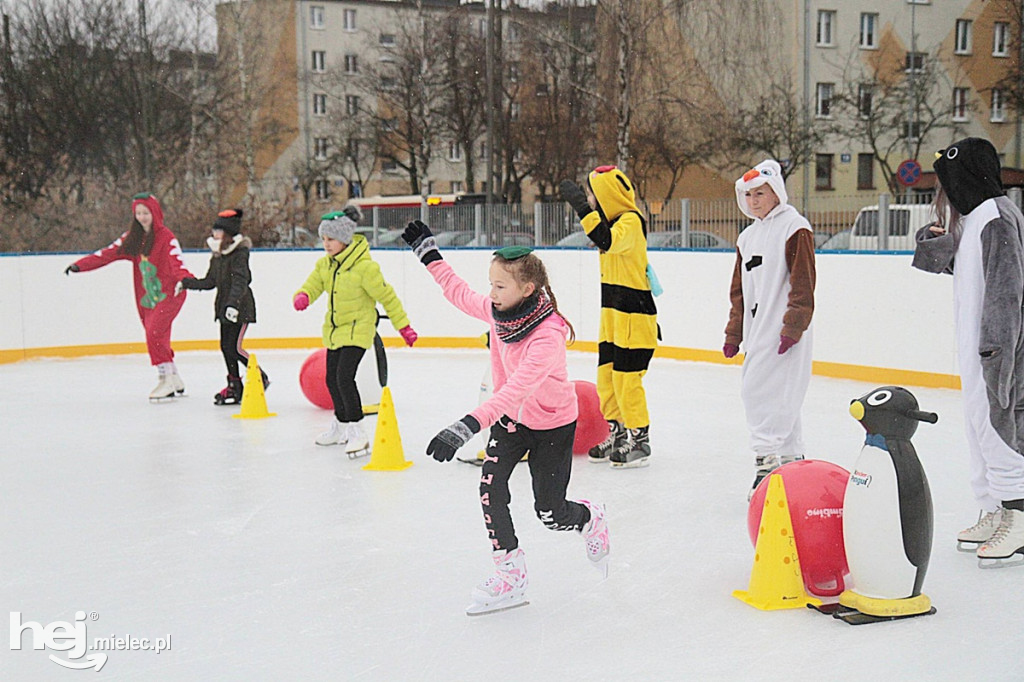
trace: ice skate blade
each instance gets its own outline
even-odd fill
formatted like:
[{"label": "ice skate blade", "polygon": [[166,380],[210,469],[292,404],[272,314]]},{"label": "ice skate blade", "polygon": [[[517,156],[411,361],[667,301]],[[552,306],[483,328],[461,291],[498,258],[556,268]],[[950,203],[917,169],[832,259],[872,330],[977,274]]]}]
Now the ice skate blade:
[{"label": "ice skate blade", "polygon": [[178,397],[174,393],[169,395],[161,396],[150,396],[148,400],[152,403],[156,403],[171,402]]},{"label": "ice skate blade", "polygon": [[349,459],[356,459],[367,456],[371,454],[370,448],[359,449],[361,450],[350,451],[346,451],[346,455],[347,455]]},{"label": "ice skate blade", "polygon": [[494,604],[479,604],[475,603],[470,605],[466,608],[466,615],[471,616],[486,615],[501,612],[528,605],[530,603],[523,597],[513,601],[504,601]]},{"label": "ice skate blade", "polygon": [[982,542],[964,541],[958,540],[956,547],[957,551],[967,553],[976,554],[977,550],[980,546]]},{"label": "ice skate blade", "polygon": [[615,469],[620,469],[643,468],[649,466],[649,457],[645,457],[629,462],[621,462],[611,461],[611,467]]},{"label": "ice skate blade", "polygon": [[592,561],[591,564],[601,575],[602,580],[607,579],[609,575],[610,568],[609,561],[609,557],[607,556],[598,561]]},{"label": "ice skate blade", "polygon": [[1024,548],[1007,557],[993,558],[978,558],[978,566],[982,569],[997,569],[1014,567],[1024,565]]}]

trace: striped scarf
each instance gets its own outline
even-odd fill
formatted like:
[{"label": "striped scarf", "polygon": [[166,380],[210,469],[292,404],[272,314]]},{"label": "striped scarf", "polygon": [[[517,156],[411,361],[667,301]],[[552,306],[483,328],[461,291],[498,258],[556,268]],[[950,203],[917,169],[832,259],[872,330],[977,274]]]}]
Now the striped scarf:
[{"label": "striped scarf", "polygon": [[546,318],[554,312],[553,305],[544,291],[540,290],[535,294],[525,299],[513,309],[506,311],[500,311],[492,307],[492,313],[495,323],[495,329],[499,339],[505,343],[514,343],[523,339]]}]

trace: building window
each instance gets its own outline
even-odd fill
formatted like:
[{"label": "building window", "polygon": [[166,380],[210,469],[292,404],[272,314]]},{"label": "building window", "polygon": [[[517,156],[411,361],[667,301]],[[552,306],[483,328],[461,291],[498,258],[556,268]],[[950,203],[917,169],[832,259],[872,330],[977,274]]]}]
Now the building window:
[{"label": "building window", "polygon": [[449,143],[448,148],[448,160],[454,162],[459,162],[463,160],[463,150],[460,142],[453,142],[455,141]]},{"label": "building window", "polygon": [[509,62],[508,67],[508,76],[509,82],[513,83],[517,83],[519,81],[520,71],[520,66],[518,62]]},{"label": "building window", "polygon": [[386,132],[392,132],[398,130],[398,125],[397,118],[393,117],[385,119],[381,122],[382,129]]},{"label": "building window", "polygon": [[324,73],[326,70],[326,55],[325,51],[317,50],[313,50],[311,57],[311,70],[315,73]]},{"label": "building window", "polygon": [[393,47],[397,44],[396,34],[388,34],[382,33],[379,37],[379,45],[387,47]]},{"label": "building window", "polygon": [[958,19],[956,23],[954,53],[963,55],[972,53],[972,20]]},{"label": "building window", "polygon": [[911,142],[915,142],[919,140],[921,135],[921,125],[920,121],[904,121],[902,124],[902,137],[911,141]]},{"label": "building window", "polygon": [[323,161],[327,159],[328,151],[328,138],[320,137],[316,137],[314,140],[314,157],[316,160]]},{"label": "building window", "polygon": [[318,179],[316,182],[316,198],[320,201],[326,201],[330,199],[331,195],[330,182],[325,179]]},{"label": "building window", "polygon": [[451,181],[451,193],[459,193],[463,191],[463,181]]},{"label": "building window", "polygon": [[1003,91],[999,89],[993,89],[991,96],[991,113],[990,122],[1005,122],[1006,118],[1005,95]]},{"label": "building window", "polygon": [[535,95],[538,97],[544,97],[548,96],[549,92],[549,88],[547,83],[538,83],[535,88]]},{"label": "building window", "polygon": [[314,29],[324,29],[324,7],[315,5],[314,5],[310,7],[310,27]]},{"label": "building window", "polygon": [[830,118],[831,114],[831,106],[834,84],[830,83],[818,83],[816,87],[816,101],[815,114],[817,118]]},{"label": "building window", "polygon": [[875,13],[862,13],[860,16],[860,47],[863,49],[877,49],[878,45],[878,33],[877,31],[879,14]]},{"label": "building window", "polygon": [[920,52],[907,52],[905,60],[905,71],[910,72],[919,73],[923,71],[925,67],[926,53]]},{"label": "building window", "polygon": [[520,29],[518,25],[514,23],[508,23],[506,33],[506,38],[508,42],[512,43],[520,41]]},{"label": "building window", "polygon": [[872,114],[873,104],[873,86],[862,84],[858,86],[858,113],[860,118],[865,120],[870,118]]},{"label": "building window", "polygon": [[953,106],[952,117],[954,121],[960,122],[964,122],[968,120],[968,98],[969,90],[966,88],[953,88]]},{"label": "building window", "polygon": [[515,121],[519,119],[520,113],[520,106],[518,102],[512,102],[510,108],[510,120]]},{"label": "building window", "polygon": [[346,74],[358,74],[358,56],[355,54],[346,54],[344,57],[344,68]]},{"label": "building window", "polygon": [[874,158],[873,154],[867,153],[860,153],[857,159],[857,186],[858,190],[874,189]]},{"label": "building window", "polygon": [[1008,57],[1009,29],[1009,24],[1005,22],[995,22],[993,30],[993,56],[1004,57]]},{"label": "building window", "polygon": [[313,94],[313,111],[314,115],[326,115],[326,106],[327,98],[326,94]]},{"label": "building window", "polygon": [[381,76],[380,81],[380,86],[381,90],[389,91],[396,89],[397,81],[395,77],[387,76]]},{"label": "building window", "polygon": [[398,167],[397,162],[393,159],[386,159],[382,161],[381,166],[382,171],[392,173],[398,171]]},{"label": "building window", "polygon": [[346,115],[352,116],[357,114],[359,110],[360,99],[358,95],[345,95],[345,107]]},{"label": "building window", "polygon": [[832,182],[833,154],[816,154],[815,169],[815,188],[819,190],[829,190],[833,188]]},{"label": "building window", "polygon": [[478,159],[487,159],[487,146],[486,141],[481,141],[479,146],[479,150]]},{"label": "building window", "polygon": [[343,28],[347,31],[354,31],[357,29],[356,18],[356,9],[345,9],[343,16]]},{"label": "building window", "polygon": [[356,138],[349,138],[347,142],[347,146],[346,155],[348,159],[353,160],[357,159],[359,155],[359,140]]},{"label": "building window", "polygon": [[834,33],[836,18],[836,12],[833,10],[818,10],[817,21],[816,44],[819,46],[834,46]]}]

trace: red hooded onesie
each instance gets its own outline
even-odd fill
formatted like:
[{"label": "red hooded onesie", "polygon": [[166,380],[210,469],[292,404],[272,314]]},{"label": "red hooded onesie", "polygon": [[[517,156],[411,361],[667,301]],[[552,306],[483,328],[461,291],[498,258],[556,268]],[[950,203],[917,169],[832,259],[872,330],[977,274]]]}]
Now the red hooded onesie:
[{"label": "red hooded onesie", "polygon": [[170,343],[171,325],[186,298],[185,291],[175,297],[174,292],[176,284],[185,277],[192,277],[191,273],[186,269],[181,258],[182,250],[176,237],[164,224],[162,207],[151,193],[135,196],[132,203],[132,215],[139,204],[145,205],[153,215],[152,233],[153,242],[149,253],[144,255],[133,255],[122,252],[122,246],[128,235],[128,230],[108,246],[75,262],[81,272],[93,270],[117,260],[132,261],[135,298],[138,313],[145,330],[148,351],[153,365],[172,361],[174,356]]}]

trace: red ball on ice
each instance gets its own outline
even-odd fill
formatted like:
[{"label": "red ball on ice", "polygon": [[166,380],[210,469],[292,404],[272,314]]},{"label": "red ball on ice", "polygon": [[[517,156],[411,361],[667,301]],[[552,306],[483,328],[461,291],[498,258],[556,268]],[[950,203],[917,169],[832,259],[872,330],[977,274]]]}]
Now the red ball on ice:
[{"label": "red ball on ice", "polygon": [[320,348],[309,355],[301,366],[299,380],[302,392],[311,403],[323,409],[333,409],[333,403],[326,384],[326,366],[327,348]]},{"label": "red ball on ice", "polygon": [[[822,460],[802,460],[783,465],[773,472],[782,476],[789,508],[798,555],[805,586],[809,593],[819,596],[836,596],[844,590],[844,579],[849,573],[844,546],[842,516],[846,487],[850,473],[842,467]],[[752,496],[748,510],[748,532],[755,547],[770,476],[765,477]]]},{"label": "red ball on ice", "polygon": [[607,436],[609,432],[609,427],[600,410],[600,404],[595,383],[577,380],[573,382],[576,394],[579,412],[573,447],[573,454],[587,454],[590,448],[602,442]]}]

